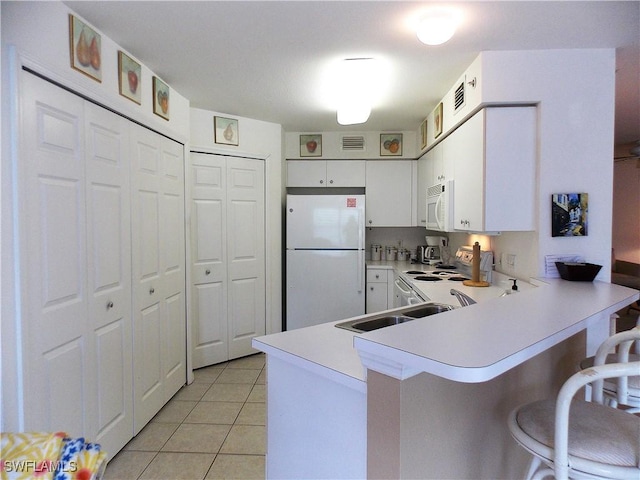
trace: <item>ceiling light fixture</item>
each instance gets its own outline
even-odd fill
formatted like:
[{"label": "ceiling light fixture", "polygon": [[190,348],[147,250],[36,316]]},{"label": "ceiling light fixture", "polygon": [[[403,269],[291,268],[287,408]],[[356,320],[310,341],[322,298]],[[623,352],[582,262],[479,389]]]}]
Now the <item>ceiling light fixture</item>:
[{"label": "ceiling light fixture", "polygon": [[418,39],[423,43],[429,45],[439,45],[445,43],[452,37],[456,30],[458,25],[458,19],[455,13],[451,10],[440,8],[435,8],[430,10],[422,16],[417,26],[416,31]]},{"label": "ceiling light fixture", "polygon": [[371,87],[373,83],[372,80],[375,76],[376,61],[372,58],[350,58],[342,61],[340,66],[338,83],[339,87],[339,94],[337,113],[337,122],[342,125],[348,125],[365,123],[370,116],[374,92]]}]

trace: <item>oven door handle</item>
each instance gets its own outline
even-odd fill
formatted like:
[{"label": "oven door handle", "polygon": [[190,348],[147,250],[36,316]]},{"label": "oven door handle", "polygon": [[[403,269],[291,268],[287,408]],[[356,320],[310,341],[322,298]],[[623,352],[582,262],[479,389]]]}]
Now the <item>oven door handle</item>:
[{"label": "oven door handle", "polygon": [[409,286],[409,290],[405,290],[402,286],[403,284],[406,285],[405,283],[400,281],[401,280],[395,280],[395,284],[398,289],[404,294],[406,295],[410,295],[412,292],[412,291]]}]

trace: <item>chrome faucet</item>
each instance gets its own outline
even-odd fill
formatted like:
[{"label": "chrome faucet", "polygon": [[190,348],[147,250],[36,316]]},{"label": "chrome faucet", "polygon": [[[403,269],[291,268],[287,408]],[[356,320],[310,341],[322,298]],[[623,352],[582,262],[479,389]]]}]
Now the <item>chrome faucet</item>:
[{"label": "chrome faucet", "polygon": [[455,289],[451,289],[450,294],[455,296],[463,307],[471,305],[477,303],[474,299],[464,293],[460,291]]}]

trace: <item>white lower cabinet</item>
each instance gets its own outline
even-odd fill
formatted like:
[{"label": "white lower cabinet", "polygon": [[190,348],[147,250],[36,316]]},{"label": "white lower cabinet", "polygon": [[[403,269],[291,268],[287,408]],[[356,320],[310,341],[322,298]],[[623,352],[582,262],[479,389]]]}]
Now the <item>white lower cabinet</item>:
[{"label": "white lower cabinet", "polygon": [[370,227],[413,226],[412,206],[413,202],[413,160],[401,160],[379,161],[366,161],[366,215],[367,221],[366,225]]},{"label": "white lower cabinet", "polygon": [[454,228],[461,231],[482,232],[505,231],[530,231],[535,229],[535,225],[536,139],[536,107],[494,107],[481,110],[455,130],[444,142],[444,159],[454,164]]},{"label": "white lower cabinet", "polygon": [[[143,421],[151,417],[186,380],[185,354],[183,157],[182,146],[149,131],[147,144],[174,144],[169,148],[159,148],[157,155],[143,155],[133,162],[142,173],[131,175],[131,146],[142,129],[121,117],[29,73],[20,72],[20,101],[21,119],[18,128],[21,150],[13,166],[16,170],[14,221],[19,249],[15,259],[15,294],[17,299],[15,392],[4,392],[17,400],[6,413],[17,431],[62,431],[98,442],[110,455],[118,451],[135,435]],[[155,170],[158,189],[138,180]],[[163,392],[148,410],[140,405],[159,391]]]},{"label": "white lower cabinet", "polygon": [[373,313],[393,308],[393,270],[382,268],[367,268],[366,313]]},{"label": "white lower cabinet", "polygon": [[252,354],[251,339],[265,334],[266,323],[264,161],[260,160],[191,152],[191,263],[191,304],[193,335],[193,367],[197,368]]}]

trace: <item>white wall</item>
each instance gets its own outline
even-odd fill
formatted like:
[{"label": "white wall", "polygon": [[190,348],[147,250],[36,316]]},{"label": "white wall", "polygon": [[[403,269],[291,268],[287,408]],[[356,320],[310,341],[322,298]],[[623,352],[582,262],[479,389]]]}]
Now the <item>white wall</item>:
[{"label": "white wall", "polygon": [[[283,135],[281,125],[217,112],[192,108],[190,112],[191,141],[190,147],[196,151],[200,146],[208,152],[265,159],[266,197],[266,244],[267,276],[266,282],[267,292],[267,334],[281,331],[282,321],[282,233],[281,229],[282,207],[284,200],[284,191],[282,175],[283,165],[283,157],[282,153]],[[238,146],[216,144],[214,140],[214,115],[238,119]]]},{"label": "white wall", "polygon": [[[530,101],[538,103],[538,227],[530,241],[531,254],[536,255],[537,268],[530,275],[544,275],[544,255],[549,254],[577,253],[583,255],[588,262],[604,265],[597,278],[606,281],[610,280],[612,210],[614,101],[615,79],[615,49],[583,49],[571,50],[483,52],[483,77],[485,101]],[[589,193],[588,237],[551,237],[551,194],[556,193]],[[507,233],[493,240],[496,252],[521,252],[522,237],[518,234]],[[524,266],[530,265],[526,252],[522,252]]]}]

